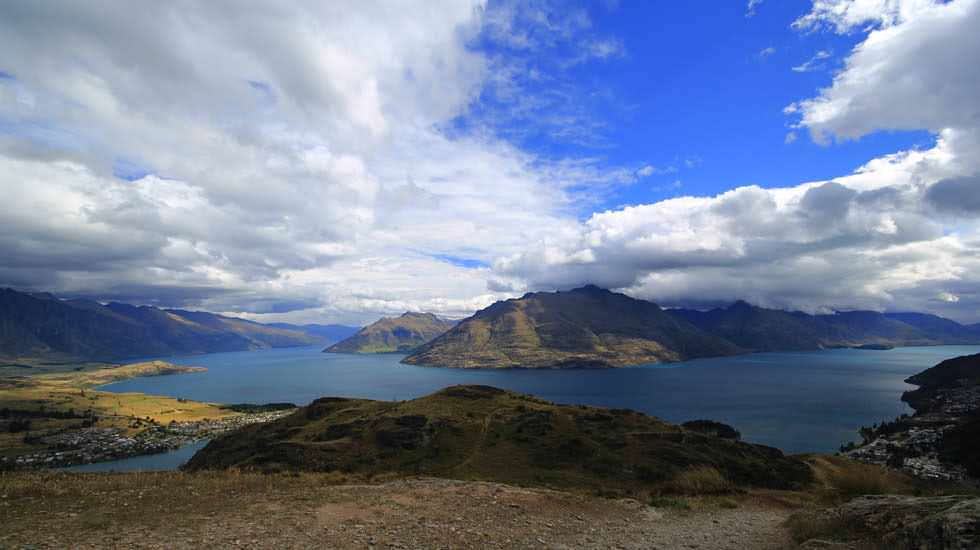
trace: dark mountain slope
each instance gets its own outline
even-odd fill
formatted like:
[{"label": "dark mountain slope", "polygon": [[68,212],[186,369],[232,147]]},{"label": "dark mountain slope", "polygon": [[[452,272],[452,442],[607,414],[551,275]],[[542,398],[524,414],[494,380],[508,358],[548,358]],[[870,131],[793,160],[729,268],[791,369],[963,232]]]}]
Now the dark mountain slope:
[{"label": "dark mountain slope", "polygon": [[262,324],[244,319],[228,317],[207,312],[176,310],[165,310],[165,312],[208,328],[241,336],[252,342],[255,347],[289,347],[319,344],[321,340],[302,331],[280,328]]},{"label": "dark mountain slope", "polygon": [[200,312],[169,311],[147,306],[135,306],[118,303],[104,305],[88,300],[60,300],[49,294],[31,294],[0,288],[0,358],[42,358],[50,360],[106,360],[165,355],[249,350],[258,348],[309,345],[320,342],[317,338],[303,332],[271,327],[249,321]]},{"label": "dark mountain slope", "polygon": [[899,321],[914,327],[920,331],[928,338],[948,344],[972,344],[980,342],[980,325],[966,326],[945,318],[929,314],[908,312],[900,313],[885,313],[886,317]]},{"label": "dark mountain slope", "polygon": [[51,297],[39,297],[6,289],[0,289],[0,355],[11,357],[33,357],[38,356],[102,358],[166,353],[170,350],[163,342],[149,337],[145,326],[134,320],[104,308],[76,307]]},{"label": "dark mountain slope", "polygon": [[888,318],[882,313],[871,311],[850,311],[827,315],[814,316],[817,322],[822,322],[826,328],[824,332],[824,338],[827,346],[855,346],[871,344],[894,345],[927,345],[941,343],[931,339],[921,331],[914,327],[898,320]]},{"label": "dark mountain slope", "polygon": [[973,328],[933,315],[914,313],[881,313],[870,311],[840,312],[828,315],[811,315],[801,312],[789,312],[762,308],[740,301],[729,307],[703,311],[679,309],[667,310],[670,314],[686,320],[708,333],[724,338],[745,349],[756,351],[787,351],[810,350],[838,347],[967,344],[980,344],[980,333]]},{"label": "dark mountain slope", "polygon": [[755,307],[743,301],[739,301],[727,308],[707,311],[686,310],[680,309],[668,310],[669,314],[683,318],[706,332],[728,340],[745,349],[756,351],[804,350],[815,350],[823,347],[822,327],[816,326],[811,318],[798,316],[788,312]]},{"label": "dark mountain slope", "polygon": [[739,353],[739,349],[726,340],[707,334],[686,321],[668,314],[655,304],[591,286],[564,292],[527,294],[521,298],[498,302],[472,316],[405,359],[405,363],[462,368],[496,368],[615,367]]}]

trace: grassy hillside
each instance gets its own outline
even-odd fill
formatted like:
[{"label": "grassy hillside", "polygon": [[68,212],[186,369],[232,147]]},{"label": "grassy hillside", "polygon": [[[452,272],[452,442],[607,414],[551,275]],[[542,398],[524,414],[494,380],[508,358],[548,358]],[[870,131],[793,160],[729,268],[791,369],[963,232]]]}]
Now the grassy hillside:
[{"label": "grassy hillside", "polygon": [[529,396],[485,386],[454,386],[422,398],[400,403],[336,398],[321,398],[287,418],[262,426],[248,427],[232,435],[214,440],[189,461],[189,470],[235,468],[273,470],[335,471],[369,477],[384,474],[424,475],[615,492],[644,490],[664,492],[728,491],[737,486],[793,488],[811,480],[807,465],[774,449],[691,431],[633,411],[557,405]]},{"label": "grassy hillside", "polygon": [[353,335],[327,348],[324,352],[337,353],[380,353],[409,352],[430,341],[453,327],[455,322],[440,318],[430,313],[419,313],[407,312],[396,318],[384,318],[363,328]]},{"label": "grassy hillside", "polygon": [[668,314],[655,304],[590,286],[565,292],[528,294],[521,298],[498,302],[472,316],[405,359],[405,363],[462,368],[495,368],[618,367],[637,364],[677,361],[697,357],[736,354],[740,349],[725,340],[709,335],[686,321]]}]

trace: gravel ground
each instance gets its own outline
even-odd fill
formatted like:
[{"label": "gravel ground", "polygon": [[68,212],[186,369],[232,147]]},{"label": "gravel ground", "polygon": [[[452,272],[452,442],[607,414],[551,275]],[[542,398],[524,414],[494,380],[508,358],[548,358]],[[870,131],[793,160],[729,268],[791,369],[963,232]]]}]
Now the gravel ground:
[{"label": "gravel ground", "polygon": [[481,482],[465,482],[430,478],[394,481],[375,485],[326,485],[298,480],[220,491],[189,485],[177,493],[155,493],[153,478],[143,478],[138,489],[111,488],[104,497],[73,506],[73,491],[84,491],[84,486],[63,490],[56,487],[59,477],[34,480],[45,485],[33,491],[27,482],[2,488],[11,494],[0,495],[0,548],[99,548],[116,547],[179,548],[614,548],[759,550],[793,548],[782,524],[792,510],[775,499],[747,496],[725,506],[705,505],[692,510],[651,507],[633,500],[615,500]]}]

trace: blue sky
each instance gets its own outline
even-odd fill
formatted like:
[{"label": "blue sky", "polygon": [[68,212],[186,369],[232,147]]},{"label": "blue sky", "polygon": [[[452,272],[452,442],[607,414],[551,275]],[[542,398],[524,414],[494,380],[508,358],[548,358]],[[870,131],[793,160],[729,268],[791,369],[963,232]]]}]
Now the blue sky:
[{"label": "blue sky", "polygon": [[[605,194],[595,210],[651,202],[678,195],[714,195],[742,185],[780,187],[845,175],[873,158],[908,148],[933,146],[934,138],[926,131],[880,132],[857,139],[822,145],[815,144],[804,130],[793,130],[796,120],[783,113],[783,108],[831,84],[833,74],[863,35],[858,33],[799,32],[790,24],[809,10],[810,1],[763,2],[750,17],[743,2],[715,2],[708,11],[704,4],[693,2],[592,2],[581,6],[591,23],[586,31],[529,55],[529,66],[562,82],[574,104],[550,103],[531,117],[490,121],[503,136],[514,136],[521,146],[545,157],[596,157],[606,166],[656,167],[654,175]],[[569,110],[595,127],[586,138],[553,135],[540,119]],[[579,54],[584,39],[609,39],[621,47],[614,55],[565,68],[561,65]],[[484,33],[473,47],[504,59],[528,54]],[[522,92],[531,97],[548,95],[554,82],[526,80]],[[478,114],[496,102],[492,89],[485,91],[473,109]],[[793,71],[822,51],[831,54],[808,71]],[[791,144],[785,141],[790,132],[797,137]]]}]

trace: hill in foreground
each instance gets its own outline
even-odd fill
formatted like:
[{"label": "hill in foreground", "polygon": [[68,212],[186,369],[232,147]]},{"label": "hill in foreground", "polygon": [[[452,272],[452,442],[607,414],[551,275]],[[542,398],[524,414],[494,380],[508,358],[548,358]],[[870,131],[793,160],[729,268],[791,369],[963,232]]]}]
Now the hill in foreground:
[{"label": "hill in foreground", "polygon": [[192,471],[236,467],[263,470],[335,471],[367,477],[386,474],[421,475],[612,492],[680,491],[696,486],[703,490],[727,491],[736,486],[792,488],[810,481],[809,466],[774,449],[686,429],[634,411],[557,405],[533,397],[484,386],[453,386],[428,396],[405,402],[390,402],[322,397],[290,416],[265,425],[247,427],[230,436],[216,438],[194,456],[186,467]]},{"label": "hill in foreground", "polygon": [[353,335],[327,348],[324,352],[337,353],[382,353],[409,352],[428,342],[447,331],[455,325],[454,321],[442,319],[431,313],[407,312],[396,318],[384,318],[363,328]]},{"label": "hill in foreground", "polygon": [[463,368],[619,367],[639,364],[679,361],[699,357],[730,355],[740,352],[738,347],[723,339],[706,333],[685,320],[670,315],[655,304],[589,285],[571,291],[548,293],[528,293],[521,298],[498,302],[466,319],[404,360],[410,364]]}]

